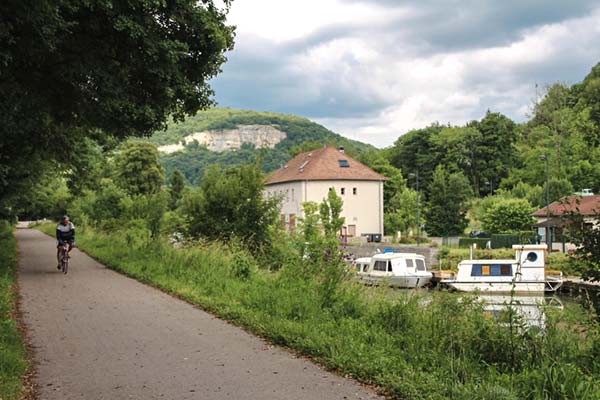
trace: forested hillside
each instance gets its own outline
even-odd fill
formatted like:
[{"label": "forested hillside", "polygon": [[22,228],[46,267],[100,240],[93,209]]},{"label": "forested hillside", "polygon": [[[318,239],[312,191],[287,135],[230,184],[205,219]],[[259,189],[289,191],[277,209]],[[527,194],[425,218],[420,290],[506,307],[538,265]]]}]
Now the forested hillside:
[{"label": "forested hillside", "polygon": [[[474,120],[462,126],[451,126],[434,123],[425,128],[411,131],[399,137],[393,146],[382,151],[378,158],[386,161],[393,168],[399,169],[404,177],[419,174],[422,203],[427,232],[436,236],[461,235],[470,223],[481,223],[484,229],[500,232],[530,229],[532,211],[546,204],[546,167],[548,167],[550,202],[585,188],[600,192],[600,63],[580,83],[570,86],[559,83],[548,86],[544,95],[532,103],[532,118],[524,124],[517,124],[502,114],[490,111],[480,120]],[[398,190],[396,196],[386,199],[386,230],[391,233],[411,225],[405,204],[399,196],[407,197],[406,190]],[[504,209],[519,214],[520,218],[496,223]],[[408,185],[414,188],[416,179]],[[466,218],[470,211],[471,222]]]},{"label": "forested hillside", "polygon": [[547,93],[532,106],[533,117],[525,124],[516,124],[504,115],[489,111],[480,121],[472,121],[463,126],[446,126],[435,123],[426,128],[411,131],[401,136],[391,148],[384,150],[387,157],[392,164],[406,172],[419,171],[422,187],[428,192],[435,169],[440,166],[452,173],[460,173],[467,178],[475,196],[485,196],[499,189],[513,191],[518,198],[527,195],[536,205],[541,203],[537,197],[545,183],[545,162],[540,155],[548,156],[549,163],[551,198],[555,199],[574,190],[590,188],[597,192],[600,188],[600,66],[598,63],[581,83],[571,86],[557,83],[547,87]]},{"label": "forested hillside", "polygon": [[234,129],[241,125],[260,125],[271,126],[286,133],[287,138],[279,143],[272,149],[258,149],[250,144],[243,145],[239,151],[213,152],[193,141],[187,142],[184,151],[161,155],[161,161],[169,176],[176,169],[180,170],[190,183],[197,183],[202,177],[207,166],[218,164],[225,166],[239,165],[255,161],[259,156],[262,160],[264,171],[269,172],[278,168],[299,151],[331,144],[338,146],[344,146],[351,155],[358,156],[368,151],[376,150],[371,146],[345,138],[308,119],[297,116],[255,111],[215,108],[206,111],[202,111],[182,122],[170,124],[166,131],[157,132],[149,140],[158,145],[173,144],[181,142],[186,136],[195,132]]}]

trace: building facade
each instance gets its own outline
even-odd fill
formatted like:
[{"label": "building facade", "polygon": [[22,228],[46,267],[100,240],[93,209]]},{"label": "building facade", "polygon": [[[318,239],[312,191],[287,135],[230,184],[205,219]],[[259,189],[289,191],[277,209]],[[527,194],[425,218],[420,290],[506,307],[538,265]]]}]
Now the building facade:
[{"label": "building facade", "polygon": [[383,184],[388,179],[348,156],[343,150],[332,147],[326,147],[320,149],[300,154],[269,176],[266,183],[265,195],[270,197],[277,196],[281,199],[281,220],[291,231],[297,227],[297,219],[303,216],[303,203],[308,202],[320,203],[327,198],[329,190],[334,190],[343,202],[342,218],[346,219],[341,234],[350,237],[354,237],[369,234],[383,234],[383,206],[384,202],[383,193]]}]

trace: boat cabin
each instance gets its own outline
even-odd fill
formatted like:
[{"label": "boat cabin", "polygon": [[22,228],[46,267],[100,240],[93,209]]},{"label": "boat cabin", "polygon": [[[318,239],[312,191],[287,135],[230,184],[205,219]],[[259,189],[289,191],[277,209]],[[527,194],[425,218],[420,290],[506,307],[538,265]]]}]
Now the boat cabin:
[{"label": "boat cabin", "polygon": [[455,278],[442,280],[441,282],[456,290],[467,291],[479,290],[483,292],[508,292],[512,291],[525,292],[533,292],[556,291],[562,284],[562,275],[546,276],[545,265],[546,245],[514,245],[515,259],[511,260],[465,260],[458,264],[458,272]]}]

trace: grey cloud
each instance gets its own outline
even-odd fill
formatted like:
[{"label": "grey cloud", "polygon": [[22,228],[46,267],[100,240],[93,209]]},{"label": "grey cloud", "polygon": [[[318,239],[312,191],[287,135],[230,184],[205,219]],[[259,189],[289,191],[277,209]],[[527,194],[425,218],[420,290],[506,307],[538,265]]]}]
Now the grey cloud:
[{"label": "grey cloud", "polygon": [[[307,49],[297,41],[282,45],[256,38],[245,38],[236,45],[237,50],[231,53],[221,75],[212,82],[219,105],[236,108],[246,108],[286,113],[293,113],[313,118],[353,116],[369,114],[387,105],[385,101],[372,96],[358,95],[350,88],[338,84],[334,73],[317,77],[308,77],[298,71],[289,68],[290,57]],[[348,59],[344,61],[349,65],[355,64],[354,60]],[[319,80],[318,84],[310,84],[312,79]]]},{"label": "grey cloud", "polygon": [[498,0],[476,1],[414,1],[374,0],[346,0],[350,3],[369,3],[393,9],[399,7],[413,9],[414,15],[409,18],[401,18],[395,21],[396,28],[392,34],[416,44],[422,53],[429,53],[439,51],[448,51],[504,45],[517,39],[522,35],[524,30],[533,28],[546,24],[556,23],[569,19],[588,15],[599,3],[594,0],[569,1],[559,0],[514,0],[506,1]]}]

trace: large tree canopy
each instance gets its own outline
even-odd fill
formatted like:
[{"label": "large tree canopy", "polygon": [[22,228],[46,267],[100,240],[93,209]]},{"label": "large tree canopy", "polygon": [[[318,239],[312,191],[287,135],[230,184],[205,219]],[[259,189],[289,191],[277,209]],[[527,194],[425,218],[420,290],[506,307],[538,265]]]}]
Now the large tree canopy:
[{"label": "large tree canopy", "polygon": [[133,0],[127,1],[93,0],[83,2],[75,0],[8,0],[0,3],[0,194],[0,201],[38,170],[35,166],[47,160],[54,160],[69,164],[84,137],[101,141],[146,135],[164,127],[166,119],[172,115],[177,119],[211,105],[212,90],[207,82],[219,72],[227,50],[232,49],[234,31],[225,21],[226,11],[216,7],[211,0]]}]

